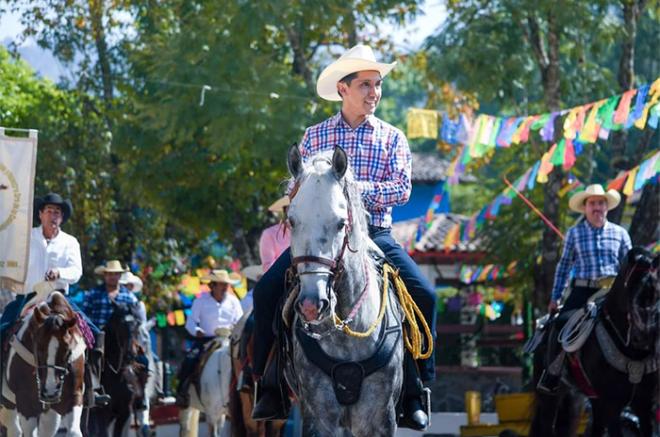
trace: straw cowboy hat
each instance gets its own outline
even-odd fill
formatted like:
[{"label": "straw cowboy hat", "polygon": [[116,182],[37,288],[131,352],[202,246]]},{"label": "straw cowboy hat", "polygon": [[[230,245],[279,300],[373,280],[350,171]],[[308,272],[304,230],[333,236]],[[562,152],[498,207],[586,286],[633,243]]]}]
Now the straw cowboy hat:
[{"label": "straw cowboy hat", "polygon": [[98,266],[94,269],[94,273],[98,275],[102,275],[106,273],[122,273],[126,272],[126,269],[122,267],[120,261],[116,260],[107,261],[105,265]]},{"label": "straw cowboy hat", "polygon": [[289,206],[290,204],[290,200],[288,195],[285,195],[277,200],[267,208],[269,211],[274,213],[283,212],[284,208]]},{"label": "straw cowboy hat", "polygon": [[234,272],[230,273],[223,269],[221,270],[213,270],[211,274],[203,276],[200,280],[204,282],[218,282],[228,284],[233,286],[238,284],[242,279],[240,275]]},{"label": "straw cowboy hat", "polygon": [[246,277],[249,280],[256,282],[260,279],[263,274],[263,269],[262,265],[251,265],[246,267],[241,271],[242,275]]},{"label": "straw cowboy hat", "polygon": [[350,49],[339,58],[324,69],[317,80],[317,92],[320,97],[326,100],[333,101],[342,101],[341,97],[337,91],[337,83],[347,75],[361,71],[378,71],[383,78],[395,67],[396,62],[390,63],[383,63],[377,62],[372,50],[369,46],[359,44]]},{"label": "straw cowboy hat", "polygon": [[133,284],[132,292],[136,293],[141,291],[143,287],[143,282],[140,278],[129,271],[125,271],[122,275],[119,280],[119,284],[124,285]]},{"label": "straw cowboy hat", "polygon": [[606,198],[608,206],[608,210],[612,210],[618,206],[621,200],[620,194],[616,190],[611,189],[606,192],[601,184],[593,184],[586,187],[586,189],[573,195],[569,200],[569,208],[574,211],[584,213],[585,211],[585,203],[588,198],[593,197],[602,197]]},{"label": "straw cowboy hat", "polygon": [[69,199],[65,199],[57,193],[49,193],[41,198],[36,198],[34,202],[34,210],[35,220],[40,223],[38,212],[42,210],[46,205],[55,205],[60,207],[62,211],[62,224],[66,223],[73,211],[72,203]]}]

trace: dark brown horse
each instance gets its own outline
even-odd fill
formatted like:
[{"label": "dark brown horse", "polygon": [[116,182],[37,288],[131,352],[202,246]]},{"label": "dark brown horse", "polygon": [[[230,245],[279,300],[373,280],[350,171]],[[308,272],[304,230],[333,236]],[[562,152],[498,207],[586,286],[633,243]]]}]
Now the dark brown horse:
[{"label": "dark brown horse", "polygon": [[[578,388],[590,397],[592,412],[591,436],[603,436],[606,428],[610,437],[622,436],[620,415],[625,407],[629,405],[639,420],[639,431],[641,436],[651,436],[653,431],[653,405],[658,395],[658,357],[655,349],[659,332],[659,308],[660,286],[658,282],[659,255],[654,256],[643,248],[635,247],[628,253],[626,260],[599,309],[595,326],[581,348],[569,358],[572,371],[564,371],[563,395],[570,394],[570,388]],[[566,419],[557,414],[558,409],[574,398],[550,400],[547,396],[538,396],[537,418],[541,421],[548,418],[557,418],[556,424],[562,423]],[[554,435],[567,435],[557,433],[556,427]],[[545,435],[541,432],[532,435]]]},{"label": "dark brown horse", "polygon": [[[238,323],[232,335],[231,349],[233,378],[230,393],[230,406],[232,437],[276,437],[282,435],[286,421],[282,420],[268,421],[254,421],[251,417],[252,410],[254,403],[254,387],[251,377],[251,358],[253,327],[253,317],[251,313],[244,315],[242,320]],[[242,385],[236,390],[235,384]]]},{"label": "dark brown horse", "polygon": [[96,437],[107,436],[112,424],[114,437],[121,437],[138,400],[144,396],[148,373],[146,360],[142,360],[144,353],[139,343],[140,316],[138,306],[119,303],[113,303],[113,313],[105,327],[105,357],[103,369],[101,375],[101,383],[106,393],[110,394],[112,401],[108,406],[94,408],[90,416],[90,424],[89,435]]},{"label": "dark brown horse", "polygon": [[85,351],[86,347],[82,334],[77,325],[78,320],[77,316],[61,293],[53,292],[46,301],[38,305],[22,321],[17,333],[10,343],[11,347],[6,367],[6,386],[8,390],[3,390],[3,403],[6,409],[3,413],[3,424],[7,427],[8,435],[32,435],[33,430],[38,430],[38,436],[55,436],[60,426],[67,428],[67,436],[81,436],[80,423],[82,408]]}]

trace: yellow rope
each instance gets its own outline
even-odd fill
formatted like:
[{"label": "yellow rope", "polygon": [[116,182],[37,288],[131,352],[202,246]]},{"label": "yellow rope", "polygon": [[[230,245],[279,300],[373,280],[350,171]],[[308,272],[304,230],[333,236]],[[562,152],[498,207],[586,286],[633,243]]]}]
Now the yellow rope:
[{"label": "yellow rope", "polygon": [[387,275],[384,275],[383,288],[383,292],[379,314],[377,318],[370,326],[367,331],[361,332],[354,331],[349,328],[348,325],[335,314],[333,315],[335,323],[341,325],[344,333],[350,336],[361,338],[365,338],[370,336],[376,328],[379,326],[383,319],[387,305],[388,297],[387,299],[388,284]]},{"label": "yellow rope", "polygon": [[[403,337],[406,348],[410,351],[414,359],[426,359],[430,357],[433,352],[433,337],[429,327],[421,311],[408,292],[404,283],[397,271],[388,264],[384,264],[384,274],[386,282],[388,278],[388,274],[392,274],[395,286],[404,315],[408,325],[404,327],[404,333]],[[426,338],[427,348],[426,352],[423,352],[423,339],[422,334],[418,325],[418,321],[421,322],[424,332]]]},{"label": "yellow rope", "polygon": [[[361,332],[353,331],[334,313],[334,322],[343,326],[343,332],[353,337],[364,338],[370,336],[378,325],[382,322],[387,304],[388,299],[387,295],[390,275],[393,277],[394,283],[405,318],[408,324],[403,330],[404,343],[406,347],[411,353],[414,359],[426,359],[430,357],[433,352],[433,338],[428,325],[422,313],[408,292],[404,283],[396,270],[387,263],[383,264],[383,287],[381,305],[378,317],[370,326],[367,331]],[[424,332],[427,342],[427,350],[423,353],[423,337],[418,325],[418,320],[421,321]]]}]

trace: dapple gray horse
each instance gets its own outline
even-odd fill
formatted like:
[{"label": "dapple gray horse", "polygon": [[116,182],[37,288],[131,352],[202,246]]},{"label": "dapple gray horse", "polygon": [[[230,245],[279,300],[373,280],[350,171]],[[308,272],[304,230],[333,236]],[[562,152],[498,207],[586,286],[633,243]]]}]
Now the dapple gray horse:
[{"label": "dapple gray horse", "polygon": [[[303,164],[298,148],[294,145],[289,149],[288,164],[294,185],[288,219],[292,232],[291,244],[292,270],[297,278],[298,292],[288,298],[284,313],[294,307],[293,364],[286,367],[287,380],[301,402],[305,435],[334,436],[393,436],[397,427],[396,405],[402,389],[403,371],[403,342],[401,336],[401,311],[382,286],[382,278],[371,254],[383,254],[368,236],[367,213],[362,203],[358,186],[350,170],[346,153],[340,148],[311,157],[308,164]],[[383,343],[388,356],[374,369],[372,357],[382,355]],[[334,363],[331,370],[320,368],[329,361]],[[354,333],[370,332],[362,338]],[[312,356],[311,349],[316,349],[316,360]]]}]

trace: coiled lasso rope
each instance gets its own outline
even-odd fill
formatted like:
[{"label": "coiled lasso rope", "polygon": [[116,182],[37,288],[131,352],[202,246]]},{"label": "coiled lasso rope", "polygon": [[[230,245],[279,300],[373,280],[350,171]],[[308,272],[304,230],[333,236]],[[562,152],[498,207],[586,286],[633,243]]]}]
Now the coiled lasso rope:
[{"label": "coiled lasso rope", "polygon": [[[414,359],[426,359],[430,357],[433,352],[433,338],[428,325],[421,311],[408,292],[404,283],[397,271],[386,262],[383,266],[383,290],[380,310],[377,318],[365,332],[357,332],[352,330],[342,321],[335,315],[335,323],[342,325],[343,331],[348,335],[361,338],[370,336],[378,325],[382,322],[387,304],[387,294],[389,286],[389,278],[392,276],[402,310],[409,327],[404,326],[403,338],[405,346],[411,353]],[[423,339],[421,331],[418,324],[418,320],[421,322],[427,342],[427,350],[423,353]]]}]

